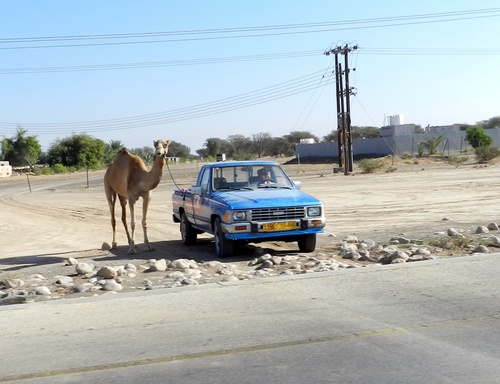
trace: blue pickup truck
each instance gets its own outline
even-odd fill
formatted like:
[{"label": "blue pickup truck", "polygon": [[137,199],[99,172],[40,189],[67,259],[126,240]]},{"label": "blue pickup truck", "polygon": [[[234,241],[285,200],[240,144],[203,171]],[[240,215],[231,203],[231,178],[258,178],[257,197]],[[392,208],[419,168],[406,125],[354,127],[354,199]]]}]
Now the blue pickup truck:
[{"label": "blue pickup truck", "polygon": [[225,161],[204,165],[200,170],[196,183],[191,189],[174,191],[172,198],[174,222],[180,223],[180,231],[182,240],[185,245],[192,245],[196,243],[198,234],[209,233],[214,235],[216,253],[218,257],[230,257],[233,253],[233,246],[238,243],[257,243],[267,241],[296,241],[301,252],[314,252],[316,245],[316,234],[322,232],[326,222],[323,204],[317,199],[300,191],[301,182],[292,181],[280,165],[272,161]]}]

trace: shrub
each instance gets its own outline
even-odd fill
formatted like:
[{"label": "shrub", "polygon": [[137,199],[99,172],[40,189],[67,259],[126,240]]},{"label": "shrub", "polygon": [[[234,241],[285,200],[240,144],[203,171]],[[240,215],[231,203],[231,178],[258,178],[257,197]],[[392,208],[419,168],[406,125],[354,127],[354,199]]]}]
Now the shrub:
[{"label": "shrub", "polygon": [[378,169],[382,168],[384,165],[383,161],[379,159],[363,159],[358,162],[359,169],[360,168],[361,169],[363,173],[372,173],[376,171]]},{"label": "shrub", "polygon": [[466,129],[466,139],[474,149],[484,146],[490,146],[494,140],[490,136],[486,134],[482,126],[471,126]]},{"label": "shrub", "polygon": [[59,174],[67,172],[66,171],[66,167],[64,165],[57,163],[52,166],[52,170],[55,174]]},{"label": "shrub", "polygon": [[432,238],[428,241],[428,245],[450,250],[456,249],[460,249],[469,246],[474,243],[474,239],[470,236],[462,236],[453,238],[448,236],[439,236]]},{"label": "shrub", "polygon": [[41,168],[37,167],[33,169],[35,170],[34,171],[35,175],[39,176],[40,175],[49,175],[53,173],[52,169],[49,167],[45,167]]},{"label": "shrub", "polygon": [[476,148],[475,151],[475,156],[479,163],[486,163],[494,159],[495,158],[500,156],[500,150],[497,148],[490,145],[484,145],[486,146],[481,146]]},{"label": "shrub", "polygon": [[451,157],[448,157],[446,160],[447,163],[456,167],[457,168],[462,164],[468,160],[468,157],[466,156],[455,156]]}]

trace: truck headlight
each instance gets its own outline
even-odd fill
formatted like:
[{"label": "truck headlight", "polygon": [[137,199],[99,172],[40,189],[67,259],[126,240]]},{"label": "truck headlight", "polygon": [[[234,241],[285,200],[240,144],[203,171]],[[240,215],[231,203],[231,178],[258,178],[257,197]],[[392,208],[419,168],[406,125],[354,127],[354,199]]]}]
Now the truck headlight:
[{"label": "truck headlight", "polygon": [[235,211],[232,213],[232,217],[233,221],[241,221],[246,220],[246,211]]},{"label": "truck headlight", "polygon": [[321,207],[317,206],[315,207],[308,207],[307,210],[307,216],[312,217],[321,216]]}]

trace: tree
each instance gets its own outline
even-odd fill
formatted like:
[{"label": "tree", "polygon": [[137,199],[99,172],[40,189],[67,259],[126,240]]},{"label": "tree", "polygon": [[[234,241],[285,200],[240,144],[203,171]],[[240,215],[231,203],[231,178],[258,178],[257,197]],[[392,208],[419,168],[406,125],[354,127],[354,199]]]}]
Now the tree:
[{"label": "tree", "polygon": [[187,159],[191,157],[191,152],[190,148],[185,145],[179,143],[172,140],[168,148],[168,152],[167,156],[172,157],[177,157],[185,159]]},{"label": "tree", "polygon": [[500,127],[500,116],[495,116],[497,117],[493,117],[487,120],[484,120],[480,122],[478,122],[478,125],[482,126],[485,129],[490,129],[496,127]]},{"label": "tree", "polygon": [[267,146],[266,152],[270,155],[276,157],[283,155],[286,156],[292,156],[294,153],[294,148],[292,144],[287,140],[283,137],[279,137],[275,138],[271,138]]},{"label": "tree", "polygon": [[23,166],[28,165],[30,166],[36,163],[38,159],[42,154],[41,147],[36,136],[26,136],[27,130],[23,129],[22,126],[18,126],[16,135],[11,138],[6,138],[2,139],[1,146],[4,161],[8,161],[13,166]]},{"label": "tree", "polygon": [[120,149],[124,147],[124,146],[121,141],[117,140],[111,140],[110,142],[106,144],[105,151],[105,157],[103,162],[107,165],[111,164],[115,156]]},{"label": "tree", "polygon": [[[376,138],[380,136],[380,132],[379,128],[370,126],[361,127],[357,126],[351,126],[351,139],[366,138]],[[331,133],[323,137],[323,140],[327,142],[334,141],[338,141],[338,135],[337,130],[332,130]]]},{"label": "tree", "polygon": [[233,150],[232,157],[239,160],[252,159],[255,155],[253,141],[249,138],[242,135],[229,135],[227,141],[231,143]]},{"label": "tree", "polygon": [[264,133],[260,132],[262,133],[253,134],[252,136],[255,152],[256,150],[257,155],[259,158],[266,153],[266,149],[269,144],[271,140],[271,135],[268,133]]},{"label": "tree", "polygon": [[[203,152],[207,158],[209,156],[215,158],[217,154],[224,153],[230,157],[232,156],[233,150],[232,144],[228,141],[218,138],[207,138],[205,144],[206,151]],[[199,154],[201,152],[197,151]]]},{"label": "tree", "polygon": [[105,151],[106,145],[102,140],[94,138],[86,134],[75,134],[68,138],[57,140],[48,150],[48,154],[49,165],[53,166],[59,164],[67,167],[100,169],[102,166],[102,162],[105,158]]},{"label": "tree", "polygon": [[306,139],[313,138],[317,143],[320,141],[319,138],[308,131],[293,131],[289,134],[284,136],[284,137],[290,144],[294,145],[299,144],[301,139]]},{"label": "tree", "polygon": [[478,147],[491,145],[493,143],[493,139],[484,132],[484,128],[478,125],[474,126],[471,126],[466,129],[466,139],[474,149],[478,148]]},{"label": "tree", "polygon": [[138,148],[134,148],[129,150],[129,152],[135,155],[140,157],[144,162],[145,164],[149,164],[153,161],[155,153],[154,154],[154,150],[152,147],[144,146],[146,147]]},{"label": "tree", "polygon": [[442,136],[437,136],[439,137],[430,137],[418,143],[418,150],[419,156],[423,155],[424,150],[427,150],[429,155],[432,155],[436,153],[438,148],[445,140]]}]

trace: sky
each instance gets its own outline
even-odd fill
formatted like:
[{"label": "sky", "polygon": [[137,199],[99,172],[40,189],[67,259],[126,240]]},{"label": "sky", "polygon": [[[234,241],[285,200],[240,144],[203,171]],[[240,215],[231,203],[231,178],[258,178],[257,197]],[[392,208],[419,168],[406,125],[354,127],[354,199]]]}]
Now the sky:
[{"label": "sky", "polygon": [[348,54],[350,86],[357,90],[351,98],[351,125],[380,127],[387,124],[388,116],[401,115],[403,122],[427,126],[449,125],[455,123],[472,124],[500,115],[499,91],[500,87],[500,5],[498,0],[422,0],[417,2],[357,0],[348,2],[329,0],[292,1],[288,0],[217,1],[117,0],[0,0],[0,137],[13,137],[19,126],[38,139],[44,151],[57,141],[75,134],[85,133],[106,142],[119,141],[129,148],[152,146],[155,139],[169,139],[188,146],[193,154],[210,138],[226,139],[232,135],[251,136],[262,132],[278,138],[293,131],[308,131],[321,139],[336,129],[336,105],[333,69],[334,56],[324,53],[338,46],[358,47]]}]

